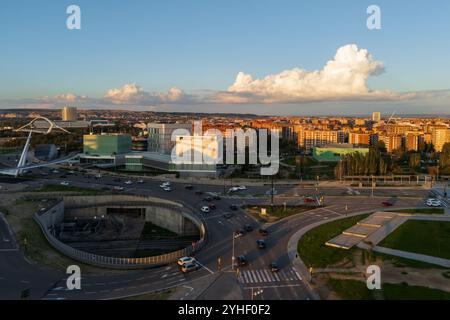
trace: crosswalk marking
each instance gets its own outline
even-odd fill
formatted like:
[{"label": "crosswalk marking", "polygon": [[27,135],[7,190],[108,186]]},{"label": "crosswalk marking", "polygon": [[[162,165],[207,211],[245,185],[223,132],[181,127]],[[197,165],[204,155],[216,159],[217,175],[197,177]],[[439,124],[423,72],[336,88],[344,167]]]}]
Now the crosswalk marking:
[{"label": "crosswalk marking", "polygon": [[299,274],[292,268],[284,270],[280,270],[279,272],[272,273],[266,269],[250,270],[245,270],[241,272],[240,278],[240,282],[245,284],[249,283],[253,284],[260,283],[264,283],[285,282],[302,280]]}]

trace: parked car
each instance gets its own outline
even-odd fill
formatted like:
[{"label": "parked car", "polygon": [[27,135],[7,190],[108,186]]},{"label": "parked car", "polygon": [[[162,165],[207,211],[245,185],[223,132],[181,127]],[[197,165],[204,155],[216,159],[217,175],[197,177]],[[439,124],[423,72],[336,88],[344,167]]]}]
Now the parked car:
[{"label": "parked car", "polygon": [[193,190],[194,188],[194,186],[192,185],[186,185],[185,188],[187,190]]},{"label": "parked car", "polygon": [[259,233],[263,236],[267,236],[268,234],[268,230],[266,229],[261,228],[260,230],[259,228]]},{"label": "parked car", "polygon": [[210,212],[210,208],[207,206],[203,206],[201,209],[202,212],[205,213],[209,213]]},{"label": "parked car", "polygon": [[260,239],[261,240],[257,240],[257,243],[258,249],[265,249],[266,247],[266,242],[264,240]]},{"label": "parked car", "polygon": [[193,262],[195,263],[187,263],[182,265],[181,267],[181,271],[184,273],[186,273],[194,271],[199,269],[200,267],[197,263]]},{"label": "parked car", "polygon": [[134,182],[130,181],[132,180],[128,180],[124,182],[126,185],[130,185]]},{"label": "parked car", "polygon": [[144,182],[144,180],[142,179],[140,179],[136,182],[139,184],[143,184]]},{"label": "parked car", "polygon": [[119,186],[114,186],[113,189],[113,191],[122,191],[125,189],[123,187]]},{"label": "parked car", "polygon": [[65,181],[64,181],[60,183],[62,186],[69,186],[69,182]]},{"label": "parked car", "polygon": [[215,200],[221,200],[221,197],[217,195],[214,195],[213,198]]},{"label": "parked car", "polygon": [[249,232],[253,231],[253,227],[250,225],[248,224],[244,226],[244,230],[247,232]]},{"label": "parked car", "polygon": [[167,186],[163,188],[164,191],[169,192],[173,191],[173,189],[169,186]]},{"label": "parked car", "polygon": [[238,210],[238,206],[236,205],[230,205],[230,207],[229,208],[234,211]]},{"label": "parked car", "polygon": [[237,189],[240,190],[246,190],[247,188],[248,187],[241,185],[243,186],[238,186]]},{"label": "parked car", "polygon": [[207,197],[203,198],[203,201],[207,202],[211,202],[212,200],[212,198],[210,197]]},{"label": "parked car", "polygon": [[196,190],[198,191],[195,191],[195,195],[203,195],[203,191],[200,190]]},{"label": "parked car", "polygon": [[177,263],[179,266],[183,266],[185,264],[191,264],[196,262],[195,258],[186,256],[187,257],[183,257],[179,259],[178,259]]},{"label": "parked car", "polygon": [[212,204],[209,204],[209,208],[212,210],[216,210],[217,208],[215,204],[214,203],[210,203]]}]

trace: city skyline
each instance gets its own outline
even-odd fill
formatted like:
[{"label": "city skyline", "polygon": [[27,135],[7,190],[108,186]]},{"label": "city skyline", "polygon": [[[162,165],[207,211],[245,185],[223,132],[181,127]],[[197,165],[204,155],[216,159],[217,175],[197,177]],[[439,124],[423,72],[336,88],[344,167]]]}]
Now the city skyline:
[{"label": "city skyline", "polygon": [[82,30],[69,30],[65,27],[67,0],[56,5],[50,1],[21,7],[19,2],[6,2],[0,18],[1,35],[9,45],[0,64],[4,76],[0,81],[0,108],[52,109],[67,105],[85,109],[117,109],[166,112],[239,113],[263,115],[366,115],[376,110],[383,113],[449,115],[450,81],[447,76],[450,66],[447,58],[450,48],[444,37],[449,23],[445,13],[448,3],[440,0],[433,8],[414,0],[406,8],[404,2],[377,1],[381,11],[382,30],[369,30],[366,25],[368,1],[350,1],[345,7],[324,2],[315,4],[284,0],[284,7],[272,1],[260,6],[255,1],[218,3],[201,2],[185,4],[177,0],[165,3],[134,1],[130,4],[78,1],[82,14]]}]

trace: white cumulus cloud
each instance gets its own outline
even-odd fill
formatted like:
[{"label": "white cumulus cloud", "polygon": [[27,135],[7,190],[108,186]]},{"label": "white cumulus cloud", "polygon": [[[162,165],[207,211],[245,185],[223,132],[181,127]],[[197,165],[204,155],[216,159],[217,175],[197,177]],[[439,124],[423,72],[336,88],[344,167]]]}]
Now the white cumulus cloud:
[{"label": "white cumulus cloud", "polygon": [[182,103],[189,102],[192,98],[191,96],[186,94],[180,89],[176,88],[172,88],[167,92],[163,92],[151,93],[146,91],[140,86],[134,83],[129,83],[131,84],[126,84],[120,88],[117,88],[108,90],[104,98],[114,103],[121,104],[129,104],[152,105],[162,104],[169,103]]},{"label": "white cumulus cloud", "polygon": [[367,81],[370,76],[378,75],[384,72],[384,67],[382,62],[374,60],[371,54],[365,49],[360,49],[354,44],[349,44],[338,49],[333,59],[327,62],[322,70],[310,71],[299,68],[283,71],[277,74],[269,75],[261,79],[255,79],[250,75],[240,71],[234,82],[226,91],[218,93],[215,97],[217,101],[232,103],[278,103],[301,102],[331,100],[378,99],[394,99],[397,95],[386,91],[373,91],[368,88]]}]

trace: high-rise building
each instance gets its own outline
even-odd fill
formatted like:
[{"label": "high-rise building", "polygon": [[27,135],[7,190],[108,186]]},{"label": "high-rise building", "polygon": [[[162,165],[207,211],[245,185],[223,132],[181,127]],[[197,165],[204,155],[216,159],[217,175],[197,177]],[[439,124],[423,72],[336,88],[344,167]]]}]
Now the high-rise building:
[{"label": "high-rise building", "polygon": [[308,130],[303,130],[298,133],[298,145],[305,148],[306,150],[310,150],[314,147],[319,146],[324,146],[331,143],[338,143],[339,131],[335,130],[318,130],[306,129]]},{"label": "high-rise building", "polygon": [[372,121],[377,123],[381,121],[381,113],[379,112],[373,112],[372,115]]},{"label": "high-rise building", "polygon": [[391,153],[392,152],[395,150],[401,149],[402,147],[402,136],[400,135],[379,135],[379,137],[378,141],[383,141],[385,145],[387,152]]},{"label": "high-rise building", "polygon": [[450,143],[450,128],[435,128],[432,130],[431,137],[431,142],[433,143],[434,147],[437,152],[441,152],[445,143]]},{"label": "high-rise building", "polygon": [[362,146],[369,146],[370,142],[370,135],[369,133],[355,132],[350,132],[349,135],[349,143],[353,145]]},{"label": "high-rise building", "polygon": [[419,146],[419,135],[416,133],[407,133],[405,137],[405,149],[408,151],[417,151]]},{"label": "high-rise building", "polygon": [[78,120],[77,109],[76,107],[63,107],[62,112],[62,121],[76,121]]},{"label": "high-rise building", "polygon": [[174,131],[178,129],[183,129],[188,131],[181,135],[185,136],[191,134],[193,130],[193,125],[189,123],[188,124],[172,123],[171,124],[165,123],[149,123],[147,127],[148,131],[148,151],[161,153],[162,154],[170,154],[175,146],[176,142],[172,140],[172,135]]}]

